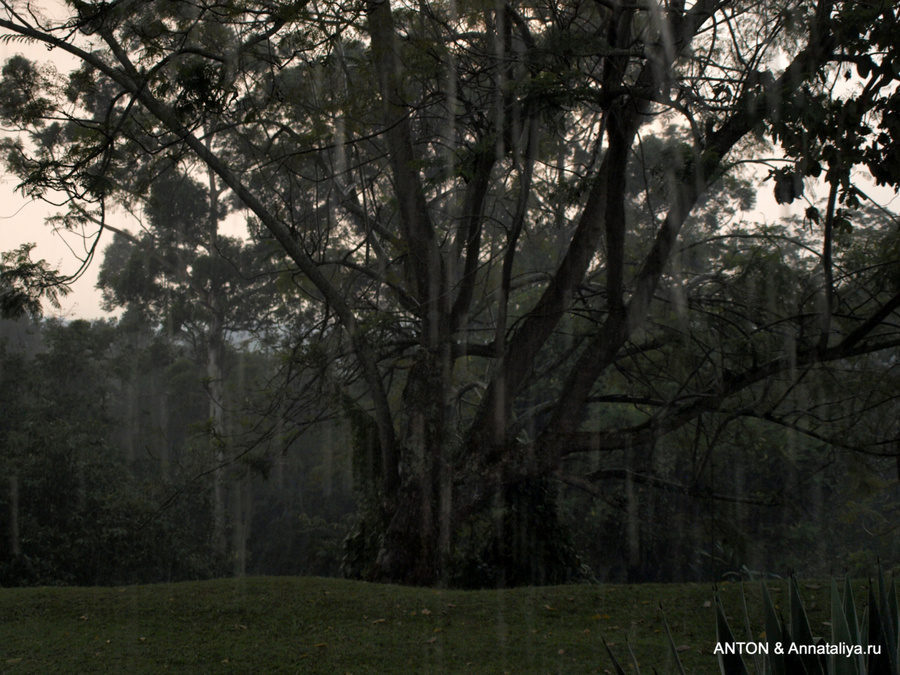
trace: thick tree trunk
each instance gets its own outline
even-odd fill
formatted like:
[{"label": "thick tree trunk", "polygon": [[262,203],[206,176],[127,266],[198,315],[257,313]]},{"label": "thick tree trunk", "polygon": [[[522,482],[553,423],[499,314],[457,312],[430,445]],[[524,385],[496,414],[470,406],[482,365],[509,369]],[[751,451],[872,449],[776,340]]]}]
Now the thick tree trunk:
[{"label": "thick tree trunk", "polygon": [[212,473],[213,493],[213,540],[216,550],[220,553],[224,553],[227,547],[226,538],[226,507],[224,477],[225,450],[223,433],[224,417],[224,409],[222,405],[222,383],[221,348],[215,337],[214,325],[210,331],[211,335],[207,358],[207,368],[210,429],[211,433],[210,440],[213,465]]},{"label": "thick tree trunk", "polygon": [[15,469],[8,477],[9,485],[9,541],[11,554],[14,559],[18,557],[21,553],[21,545],[19,523],[19,477],[18,473]]},{"label": "thick tree trunk", "polygon": [[384,580],[434,586],[446,579],[451,544],[452,472],[449,462],[447,385],[449,372],[449,351],[420,349],[409,373],[403,396],[405,429],[401,435],[403,446],[401,471],[401,487],[396,499],[386,498],[393,502],[382,546],[375,564],[375,577]]},{"label": "thick tree trunk", "polygon": [[170,416],[168,394],[164,387],[158,387],[158,417],[159,415],[158,428],[162,431],[162,436],[160,446],[160,476],[163,481],[168,481],[171,471],[171,464],[173,457],[170,423]]},{"label": "thick tree trunk", "polygon": [[[223,404],[223,364],[225,332],[225,322],[222,292],[215,277],[217,265],[213,264],[213,277],[209,281],[208,295],[206,304],[212,315],[207,330],[207,369],[211,442],[213,446],[213,539],[216,550],[224,554],[227,549],[226,533],[227,523],[227,513],[224,464],[226,459],[225,446],[225,412]],[[209,205],[208,218],[209,240],[208,251],[213,260],[218,260],[219,191],[214,171],[209,170],[208,175]]]},{"label": "thick tree trunk", "polygon": [[253,518],[253,486],[251,480],[247,477],[232,484],[231,514],[233,563],[233,576],[245,576],[247,571],[248,553],[248,542],[251,535],[251,526]]},{"label": "thick tree trunk", "polygon": [[628,448],[626,452],[626,473],[625,484],[626,506],[626,538],[627,560],[627,578],[629,582],[637,582],[642,580],[642,569],[640,507],[638,491],[633,478],[636,467],[634,448]]}]

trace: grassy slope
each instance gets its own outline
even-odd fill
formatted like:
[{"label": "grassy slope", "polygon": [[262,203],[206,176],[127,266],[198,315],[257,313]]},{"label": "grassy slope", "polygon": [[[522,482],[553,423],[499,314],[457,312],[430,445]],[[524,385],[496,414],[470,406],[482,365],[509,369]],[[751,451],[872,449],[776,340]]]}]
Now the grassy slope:
[{"label": "grassy slope", "polygon": [[[687,672],[718,673],[714,655],[715,625],[710,585],[572,586],[472,592],[395,587],[331,579],[303,578],[253,578],[139,587],[0,589],[0,673],[128,673],[329,673],[609,673],[613,669],[600,638],[603,634],[623,664],[628,662],[626,635],[646,672],[675,673],[658,606],[661,602]],[[828,636],[827,595],[823,584],[800,584],[812,626]],[[726,583],[720,590],[735,632],[743,624],[739,586]],[[747,589],[752,616],[759,605],[757,583]],[[787,614],[785,582],[770,585],[777,604],[783,595]]]}]

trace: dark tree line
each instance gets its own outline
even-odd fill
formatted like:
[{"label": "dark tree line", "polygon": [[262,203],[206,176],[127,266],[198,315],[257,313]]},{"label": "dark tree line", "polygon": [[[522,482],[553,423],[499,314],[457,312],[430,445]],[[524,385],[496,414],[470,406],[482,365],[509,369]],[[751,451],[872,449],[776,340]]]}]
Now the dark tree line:
[{"label": "dark tree line", "polygon": [[[2,322],[0,458],[0,584],[124,584],[204,578],[232,574],[342,574],[356,562],[344,543],[366,502],[353,490],[351,478],[370,471],[352,451],[351,429],[345,421],[322,420],[295,440],[286,414],[281,436],[245,445],[250,416],[269,412],[268,391],[252,406],[246,394],[271,379],[258,376],[281,361],[232,349],[224,364],[225,426],[230,432],[231,463],[218,465],[209,422],[203,350],[195,352],[188,341],[157,332],[132,313],[115,322]],[[675,434],[645,452],[611,457],[629,470],[584,466],[584,472],[602,473],[606,491],[563,488],[549,503],[544,492],[515,494],[504,520],[511,550],[488,545],[485,530],[464,533],[478,553],[461,565],[455,583],[492,587],[514,572],[522,581],[539,579],[545,570],[512,561],[515,547],[533,547],[532,531],[558,543],[560,520],[569,534],[558,550],[577,561],[579,578],[605,580],[698,580],[794,571],[820,575],[844,568],[863,574],[880,560],[889,564],[897,547],[895,524],[897,496],[896,460],[835,451],[828,443],[786,428],[774,435],[769,421],[749,418],[733,423],[707,415],[700,430]],[[217,541],[216,482],[225,499],[226,544]],[[825,384],[812,381],[799,387],[806,415]]]},{"label": "dark tree line", "polygon": [[[236,448],[242,441],[240,424],[253,414],[245,407],[237,411],[236,390],[261,386],[267,366],[265,357],[231,348],[223,366],[227,430],[211,430],[204,358],[186,342],[155,331],[133,314],[114,322],[0,322],[0,400],[3,412],[0,428],[0,581],[1,585],[124,584],[200,579],[237,573],[338,575],[343,541],[353,509],[350,460],[341,429],[326,425],[298,442],[256,443],[243,454],[223,463],[212,442],[227,433]],[[226,533],[219,532],[219,495],[226,504]]]}]

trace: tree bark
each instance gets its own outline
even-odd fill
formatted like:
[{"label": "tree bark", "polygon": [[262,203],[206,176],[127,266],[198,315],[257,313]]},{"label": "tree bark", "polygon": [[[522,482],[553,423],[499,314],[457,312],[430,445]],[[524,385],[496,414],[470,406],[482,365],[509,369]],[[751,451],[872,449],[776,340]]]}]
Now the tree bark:
[{"label": "tree bark", "polygon": [[17,470],[13,470],[9,475],[8,479],[9,489],[9,541],[10,549],[13,559],[21,555],[21,541],[19,525],[20,521],[19,516],[20,512],[19,497],[20,499],[19,486],[19,475]]}]

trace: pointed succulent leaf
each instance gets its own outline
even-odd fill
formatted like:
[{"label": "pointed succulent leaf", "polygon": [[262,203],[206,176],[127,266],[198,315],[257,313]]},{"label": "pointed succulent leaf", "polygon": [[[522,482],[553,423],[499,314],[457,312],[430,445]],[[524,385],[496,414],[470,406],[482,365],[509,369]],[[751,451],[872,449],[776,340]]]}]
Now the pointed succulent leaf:
[{"label": "pointed succulent leaf", "polygon": [[789,581],[790,605],[791,620],[790,629],[795,639],[800,644],[813,644],[813,637],[808,618],[799,591],[799,585],[794,577],[791,577]]},{"label": "pointed succulent leaf", "polygon": [[640,675],[640,669],[638,661],[630,643],[626,640],[626,644],[632,663],[633,668],[635,675]]},{"label": "pointed succulent leaf", "polygon": [[[719,652],[718,656],[718,661],[722,675],[749,675],[744,662],[740,654],[728,654]],[[716,604],[717,622],[717,644],[721,645],[728,644],[734,644],[736,641],[732,631],[727,621],[721,601],[717,593],[715,599]]]},{"label": "pointed succulent leaf", "polygon": [[900,605],[898,605],[898,601],[896,585],[896,578],[892,578],[889,590],[888,591],[886,600],[888,605],[888,611],[892,621],[892,628],[891,637],[894,642],[892,653],[894,657],[895,672],[900,671]]},{"label": "pointed succulent leaf", "polygon": [[[879,609],[881,619],[883,639],[883,651],[890,663],[890,672],[895,675],[898,673],[897,654],[896,619],[896,610],[892,607],[889,598],[891,593],[886,585],[882,567],[879,563],[878,569]],[[895,590],[892,585],[890,591]]]},{"label": "pointed succulent leaf", "polygon": [[[850,645],[862,645],[865,652],[865,649],[860,632],[860,623],[856,609],[855,600],[850,581],[849,574],[845,578],[843,602],[844,612],[849,630],[850,636]],[[855,664],[856,671],[861,674],[865,673],[865,658],[861,655],[857,655],[852,658]]]},{"label": "pointed succulent leaf", "polygon": [[[853,639],[846,614],[840,597],[835,579],[832,576],[831,585],[831,605],[832,643],[837,645],[842,644],[856,644]],[[858,668],[855,658],[839,656],[831,659],[830,664],[829,675],[859,675]]]},{"label": "pointed succulent leaf", "polygon": [[616,675],[626,675],[625,671],[612,651],[605,639],[606,638],[601,637],[601,639],[613,665]]},{"label": "pointed succulent leaf", "polygon": [[[795,578],[791,577],[789,581],[790,593],[791,628],[795,644],[800,645],[811,645],[816,644],[802,600],[799,593],[799,586]],[[825,675],[820,660],[817,655],[809,655],[803,654],[801,659],[808,675]]]},{"label": "pointed succulent leaf", "polygon": [[788,645],[796,644],[787,625],[782,621],[783,631],[782,635],[784,639],[784,672],[788,675],[808,675],[802,657],[798,654],[789,650]]},{"label": "pointed succulent leaf", "polygon": [[784,655],[776,653],[775,648],[777,643],[785,644],[783,636],[782,626],[779,620],[772,600],[765,582],[762,582],[766,639],[769,654],[768,665],[768,670],[773,675],[785,675],[785,662]]},{"label": "pointed succulent leaf", "polygon": [[887,653],[886,642],[884,628],[875,590],[871,582],[868,591],[868,601],[867,612],[868,616],[867,627],[867,644],[872,648],[878,647],[877,653],[868,653],[866,668],[867,675],[896,675],[891,668],[891,660]]},{"label": "pointed succulent leaf", "polygon": [[[745,588],[742,581],[741,586],[741,594],[744,628],[746,635],[747,642],[756,642],[751,627],[747,605]],[[766,675],[765,654],[757,653],[752,656],[752,661],[756,675]]]},{"label": "pointed succulent leaf", "polygon": [[669,645],[675,660],[680,675],[686,675],[671,633],[665,614],[662,609],[662,605],[660,603],[660,611],[662,614],[663,621]]},{"label": "pointed succulent leaf", "polygon": [[844,612],[850,634],[849,638],[852,644],[860,644],[859,621],[855,605],[855,601],[849,576],[845,577],[843,602]]}]

